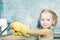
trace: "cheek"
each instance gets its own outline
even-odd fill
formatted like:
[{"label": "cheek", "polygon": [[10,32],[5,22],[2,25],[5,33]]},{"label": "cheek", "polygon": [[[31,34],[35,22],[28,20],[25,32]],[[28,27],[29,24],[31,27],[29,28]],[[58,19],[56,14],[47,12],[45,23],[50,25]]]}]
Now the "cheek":
[{"label": "cheek", "polygon": [[51,22],[46,23],[49,25],[50,25],[54,24]]},{"label": "cheek", "polygon": [[41,25],[43,24],[42,20],[41,23],[40,21]]},{"label": "cheek", "polygon": [[[52,21],[46,21],[46,25],[52,25],[53,24]],[[44,21],[41,21],[41,25],[45,24]]]},{"label": "cheek", "polygon": [[41,24],[45,23],[43,22],[45,21],[40,21]]}]

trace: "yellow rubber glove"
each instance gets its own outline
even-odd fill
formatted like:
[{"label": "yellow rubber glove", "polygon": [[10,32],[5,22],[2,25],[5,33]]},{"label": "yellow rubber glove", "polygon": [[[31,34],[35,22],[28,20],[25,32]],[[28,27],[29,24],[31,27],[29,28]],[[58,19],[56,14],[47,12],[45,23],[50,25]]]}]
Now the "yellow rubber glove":
[{"label": "yellow rubber glove", "polygon": [[18,35],[29,36],[29,34],[27,33],[30,28],[31,27],[29,27],[26,25],[22,23],[18,22],[12,22],[14,23],[10,23],[12,24],[10,25],[12,29],[12,31],[14,35]]}]

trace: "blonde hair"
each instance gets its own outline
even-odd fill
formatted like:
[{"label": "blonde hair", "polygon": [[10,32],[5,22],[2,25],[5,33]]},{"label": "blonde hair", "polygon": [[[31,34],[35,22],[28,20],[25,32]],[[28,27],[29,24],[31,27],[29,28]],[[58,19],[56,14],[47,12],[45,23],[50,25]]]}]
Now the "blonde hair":
[{"label": "blonde hair", "polygon": [[57,23],[57,19],[58,17],[54,11],[47,9],[43,9],[45,10],[42,10],[40,14],[40,18],[41,18],[41,14],[44,12],[48,12],[52,14],[53,20],[55,21],[54,24],[51,25],[55,27]]}]

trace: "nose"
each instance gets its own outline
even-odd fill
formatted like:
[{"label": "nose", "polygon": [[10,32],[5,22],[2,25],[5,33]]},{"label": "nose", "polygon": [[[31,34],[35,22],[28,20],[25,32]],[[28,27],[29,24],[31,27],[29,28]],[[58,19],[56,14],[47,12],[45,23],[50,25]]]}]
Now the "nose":
[{"label": "nose", "polygon": [[47,21],[44,21],[44,23],[45,25]]}]

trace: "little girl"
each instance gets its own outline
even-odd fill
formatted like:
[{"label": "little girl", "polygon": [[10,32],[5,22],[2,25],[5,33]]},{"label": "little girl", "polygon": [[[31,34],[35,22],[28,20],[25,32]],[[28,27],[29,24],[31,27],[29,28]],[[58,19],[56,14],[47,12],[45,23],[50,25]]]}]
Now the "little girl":
[{"label": "little girl", "polygon": [[42,10],[42,12],[40,14],[40,19],[41,25],[40,29],[35,29],[37,30],[31,29],[29,29],[28,33],[32,35],[38,35],[39,36],[39,40],[53,40],[53,35],[54,37],[52,29],[53,28],[56,26],[57,22],[57,17],[56,13],[51,10],[47,9],[46,9]]},{"label": "little girl", "polygon": [[[40,29],[31,29],[31,28],[27,28],[28,26],[26,26],[23,24],[18,22],[17,23],[15,22],[11,24],[12,31],[14,27],[14,31],[13,31],[13,34],[17,34],[18,35],[19,34],[19,35],[22,34],[22,35],[25,35],[25,36],[29,34],[29,35],[38,35],[39,36],[39,40],[53,40],[53,36],[54,36],[52,29],[56,26],[57,23],[57,16],[55,12],[52,11],[53,10],[45,9],[41,11],[41,13],[40,13],[40,21],[41,23],[40,24],[41,24],[41,26]],[[15,28],[15,27],[17,27]],[[17,28],[17,29],[16,29]],[[18,30],[19,29],[19,30]]]}]

